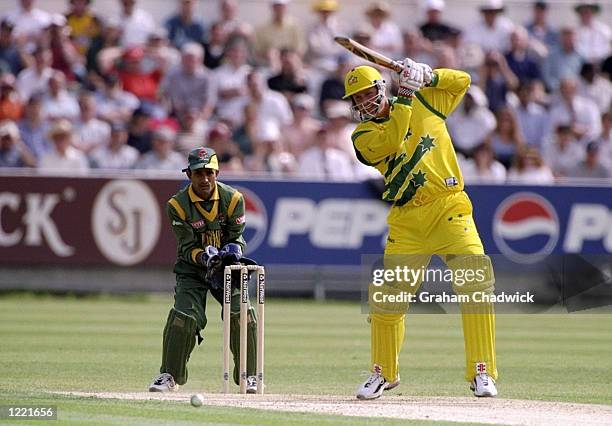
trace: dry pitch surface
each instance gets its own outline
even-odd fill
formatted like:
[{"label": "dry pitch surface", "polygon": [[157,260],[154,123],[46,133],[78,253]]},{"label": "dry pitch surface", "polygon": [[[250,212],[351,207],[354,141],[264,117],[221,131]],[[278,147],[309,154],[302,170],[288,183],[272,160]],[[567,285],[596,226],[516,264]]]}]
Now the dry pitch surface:
[{"label": "dry pitch surface", "polygon": [[[565,424],[598,425],[612,424],[612,406],[601,405],[493,398],[489,399],[467,398],[390,396],[371,401],[358,401],[353,398],[344,396],[284,395],[274,395],[204,394],[204,405],[262,409],[267,410],[326,414],[348,416],[360,416],[403,419],[518,425],[556,425]],[[128,400],[165,400],[189,403],[191,395],[186,393],[158,394],[144,392],[132,393],[97,392],[57,392],[63,395]]]}]

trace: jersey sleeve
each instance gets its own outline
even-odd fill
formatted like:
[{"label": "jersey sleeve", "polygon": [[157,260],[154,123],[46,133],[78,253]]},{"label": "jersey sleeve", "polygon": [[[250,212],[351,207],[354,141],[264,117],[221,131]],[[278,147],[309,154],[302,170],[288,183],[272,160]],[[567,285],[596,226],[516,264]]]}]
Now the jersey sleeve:
[{"label": "jersey sleeve", "polygon": [[197,257],[203,250],[192,227],[186,221],[184,212],[176,200],[172,197],[167,204],[166,209],[169,220],[174,234],[177,241],[177,257],[181,260],[193,265],[201,266],[197,259]]},{"label": "jersey sleeve", "polygon": [[231,243],[239,244],[244,252],[246,249],[246,243],[244,239],[243,234],[246,224],[244,196],[237,190],[232,196],[228,209],[228,216],[226,230],[227,235],[224,244]]},{"label": "jersey sleeve", "polygon": [[471,80],[470,75],[465,72],[451,69],[436,69],[434,72],[434,78],[430,87],[425,88],[416,93],[416,97],[421,101],[434,113],[444,119],[453,112],[460,102],[470,86]]},{"label": "jersey sleeve", "polygon": [[381,123],[370,121],[358,125],[351,137],[358,160],[365,165],[374,166],[390,155],[395,154],[400,148],[409,130],[410,119],[412,114],[412,107],[406,104],[394,103],[391,107],[389,115],[389,119]]}]

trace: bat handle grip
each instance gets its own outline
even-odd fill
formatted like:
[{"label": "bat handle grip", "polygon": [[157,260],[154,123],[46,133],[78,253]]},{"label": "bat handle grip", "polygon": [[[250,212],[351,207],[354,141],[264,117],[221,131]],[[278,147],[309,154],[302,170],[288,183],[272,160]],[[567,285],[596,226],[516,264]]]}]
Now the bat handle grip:
[{"label": "bat handle grip", "polygon": [[392,67],[395,72],[400,73],[402,72],[403,68],[402,62],[397,61],[393,60],[391,63]]}]

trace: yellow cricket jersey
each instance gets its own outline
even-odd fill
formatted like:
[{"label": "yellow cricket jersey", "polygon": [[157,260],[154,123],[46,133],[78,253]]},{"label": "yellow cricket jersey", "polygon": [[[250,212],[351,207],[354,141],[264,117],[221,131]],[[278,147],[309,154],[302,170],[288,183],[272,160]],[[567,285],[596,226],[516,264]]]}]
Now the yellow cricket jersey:
[{"label": "yellow cricket jersey", "polygon": [[351,135],[358,160],[365,164],[374,167],[384,176],[385,188],[382,198],[399,206],[403,206],[410,202],[416,205],[421,205],[446,193],[463,190],[464,184],[450,136],[445,125],[445,119],[457,106],[470,85],[470,76],[465,72],[448,69],[436,69],[431,86],[416,92],[410,105],[393,100],[388,118],[368,120],[359,124]]}]

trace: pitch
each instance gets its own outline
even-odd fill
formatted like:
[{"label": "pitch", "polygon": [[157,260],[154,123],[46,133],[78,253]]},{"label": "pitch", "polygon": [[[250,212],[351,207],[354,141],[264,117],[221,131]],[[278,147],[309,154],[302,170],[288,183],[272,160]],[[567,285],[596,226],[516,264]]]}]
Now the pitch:
[{"label": "pitch", "polygon": [[[498,315],[498,347],[501,376],[499,382],[500,398],[484,401],[473,398],[463,378],[463,343],[458,315],[408,315],[407,334],[400,360],[402,384],[377,402],[357,402],[352,394],[364,376],[369,357],[367,320],[356,303],[268,300],[266,311],[266,396],[221,395],[222,339],[220,313],[215,303],[210,304],[209,322],[203,345],[195,349],[189,365],[189,382],[178,393],[166,397],[143,392],[159,364],[160,333],[171,301],[170,296],[104,297],[81,298],[20,295],[0,297],[0,348],[4,377],[0,384],[0,404],[56,404],[60,424],[198,424],[207,423],[248,424],[378,424],[384,416],[386,424],[430,421],[454,421],[504,424],[571,422],[578,417],[588,422],[604,423],[612,418],[612,388],[611,384],[612,356],[607,345],[612,334],[611,314]],[[205,393],[205,405],[199,409],[189,406],[189,397],[194,393]]]}]

